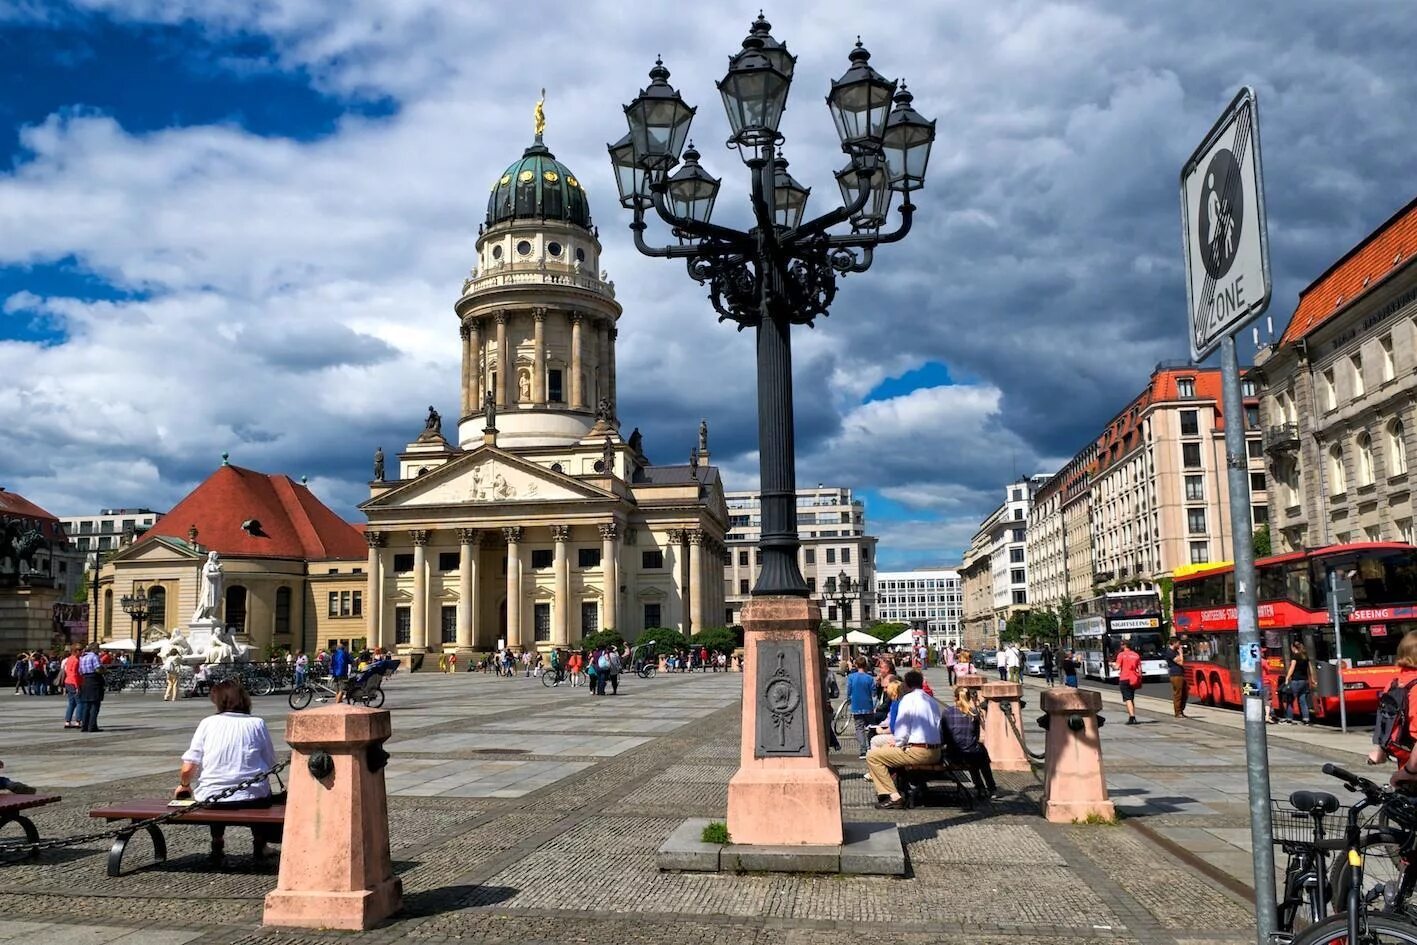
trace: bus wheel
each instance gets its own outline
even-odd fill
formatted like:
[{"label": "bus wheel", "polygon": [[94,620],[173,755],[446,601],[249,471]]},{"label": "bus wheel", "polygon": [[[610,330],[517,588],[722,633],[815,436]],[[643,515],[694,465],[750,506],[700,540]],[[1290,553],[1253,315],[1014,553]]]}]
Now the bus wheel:
[{"label": "bus wheel", "polygon": [[1195,680],[1194,687],[1196,691],[1196,699],[1201,705],[1208,706],[1213,705],[1213,698],[1209,687],[1205,680],[1204,676],[1198,675]]},{"label": "bus wheel", "polygon": [[1221,681],[1219,676],[1213,674],[1210,678],[1210,687],[1212,699],[1212,705],[1223,706],[1227,703]]}]

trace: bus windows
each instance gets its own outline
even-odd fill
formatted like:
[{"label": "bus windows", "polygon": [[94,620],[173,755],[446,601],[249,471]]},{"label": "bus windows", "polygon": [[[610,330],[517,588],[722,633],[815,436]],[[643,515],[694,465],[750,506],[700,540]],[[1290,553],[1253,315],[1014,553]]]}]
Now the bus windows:
[{"label": "bus windows", "polygon": [[1155,659],[1164,659],[1160,634],[1152,632],[1135,632],[1125,636],[1130,645],[1144,660]]}]

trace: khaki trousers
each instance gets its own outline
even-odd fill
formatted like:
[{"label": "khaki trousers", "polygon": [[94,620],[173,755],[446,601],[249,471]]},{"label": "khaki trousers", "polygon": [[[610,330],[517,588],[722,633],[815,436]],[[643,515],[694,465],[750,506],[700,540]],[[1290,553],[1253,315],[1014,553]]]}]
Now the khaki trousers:
[{"label": "khaki trousers", "polygon": [[878,795],[899,795],[891,776],[891,769],[910,765],[938,763],[942,753],[939,748],[930,749],[919,747],[902,749],[891,745],[887,747],[871,749],[867,754],[866,761],[868,772]]},{"label": "khaki trousers", "polygon": [[178,701],[179,674],[174,672],[169,672],[166,676],[166,687],[164,695],[164,701]]}]

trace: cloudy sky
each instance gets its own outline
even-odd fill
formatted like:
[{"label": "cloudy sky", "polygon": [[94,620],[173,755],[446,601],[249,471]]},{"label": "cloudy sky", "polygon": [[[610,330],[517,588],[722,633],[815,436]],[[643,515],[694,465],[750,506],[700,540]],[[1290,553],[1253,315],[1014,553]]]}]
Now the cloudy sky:
[{"label": "cloudy sky", "polygon": [[[490,185],[530,140],[532,103],[547,88],[548,144],[585,182],[621,303],[619,414],[644,430],[651,459],[684,462],[701,416],[711,422],[713,455],[733,488],[756,485],[752,338],[719,324],[681,266],[635,254],[603,149],[625,131],[620,105],[634,96],[658,52],[697,114],[694,130],[710,170],[725,179],[720,221],[741,219],[745,176],[734,153],[718,147],[727,127],[713,87],[758,5],[653,3],[518,4],[422,0],[0,0],[0,483],[63,516],[126,504],[166,509],[221,461],[309,478],[317,493],[347,516],[364,494],[373,447],[395,448],[418,434],[428,402],[456,412],[459,354],[452,304],[469,268]],[[829,319],[796,335],[799,480],[848,485],[864,494],[886,567],[953,562],[1012,477],[1057,467],[1139,390],[1156,362],[1187,354],[1177,184],[1180,164],[1242,83],[1259,92],[1278,332],[1305,283],[1413,196],[1417,29],[1408,3],[933,0],[885,4],[823,0],[772,5],[773,33],[800,57],[784,127],[794,174],[811,187],[817,213],[834,203],[831,172],[841,161],[823,97],[859,32],[883,74],[903,77],[940,131],[912,236],[879,253],[872,271],[846,280]]]}]

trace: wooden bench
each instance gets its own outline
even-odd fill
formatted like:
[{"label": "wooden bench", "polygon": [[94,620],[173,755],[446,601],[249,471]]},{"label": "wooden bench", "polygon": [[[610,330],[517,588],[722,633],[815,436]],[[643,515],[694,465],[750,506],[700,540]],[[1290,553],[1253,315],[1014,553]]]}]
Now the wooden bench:
[{"label": "wooden bench", "polygon": [[[38,832],[32,821],[20,812],[59,802],[62,796],[50,794],[0,794],[0,832],[11,822],[19,824],[25,835],[26,841],[30,843],[41,842]],[[38,850],[30,850],[29,858],[34,859],[38,857]]]},{"label": "wooden bench", "polygon": [[[139,822],[174,813],[176,809],[169,807],[167,798],[133,800],[91,810],[90,817],[111,822],[127,820],[134,824],[133,828],[117,835],[111,848],[107,863],[107,876],[115,877],[121,876],[121,861],[129,841],[138,829],[145,829],[151,837],[156,859],[159,863],[167,859],[167,847],[160,825],[152,824],[139,827]],[[169,825],[220,825],[228,827],[283,827],[286,809],[284,804],[274,804],[268,807],[239,809],[219,808],[203,808],[186,811]]]},{"label": "wooden bench", "polygon": [[[943,759],[939,763],[927,765],[911,765],[892,769],[902,796],[907,799],[907,805],[914,808],[919,802],[919,796],[925,792],[931,782],[949,782],[954,788],[966,807],[972,810],[975,805],[975,788],[978,776],[973,766],[948,762]],[[968,773],[974,783],[967,785],[961,776]]]}]

